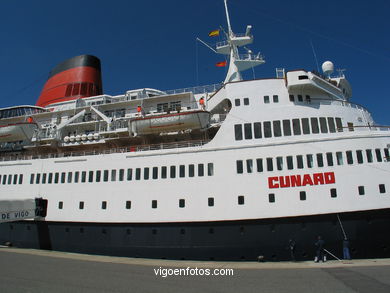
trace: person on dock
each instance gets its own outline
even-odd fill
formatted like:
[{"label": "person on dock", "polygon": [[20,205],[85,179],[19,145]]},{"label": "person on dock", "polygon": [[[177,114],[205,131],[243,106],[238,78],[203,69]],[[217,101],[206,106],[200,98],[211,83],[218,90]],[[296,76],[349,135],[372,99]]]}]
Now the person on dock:
[{"label": "person on dock", "polygon": [[351,260],[350,252],[349,247],[350,244],[348,239],[345,237],[343,241],[343,259],[346,260]]},{"label": "person on dock", "polygon": [[316,255],[315,262],[319,262],[320,260],[324,262],[324,246],[325,242],[322,238],[321,236],[318,236],[316,243],[315,241],[316,251]]}]

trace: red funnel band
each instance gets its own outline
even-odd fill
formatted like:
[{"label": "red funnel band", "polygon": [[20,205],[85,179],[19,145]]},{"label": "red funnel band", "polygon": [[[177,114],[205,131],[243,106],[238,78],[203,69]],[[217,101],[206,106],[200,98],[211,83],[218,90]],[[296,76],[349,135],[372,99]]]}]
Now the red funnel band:
[{"label": "red funnel band", "polygon": [[88,55],[81,55],[67,60],[57,66],[50,72],[49,77],[36,104],[38,106],[44,107],[54,103],[88,97],[102,94],[102,86],[100,66],[100,60],[94,56]]}]

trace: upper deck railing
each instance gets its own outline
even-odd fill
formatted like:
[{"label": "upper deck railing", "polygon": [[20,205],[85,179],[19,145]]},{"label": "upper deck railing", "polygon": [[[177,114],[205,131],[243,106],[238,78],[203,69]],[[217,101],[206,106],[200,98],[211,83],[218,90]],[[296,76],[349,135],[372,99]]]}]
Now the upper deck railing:
[{"label": "upper deck railing", "polygon": [[191,92],[194,94],[202,94],[214,92],[220,89],[223,85],[222,83],[218,83],[220,84],[215,84],[202,86],[192,87],[179,89],[169,90],[165,91],[165,93],[169,95],[182,93]]}]

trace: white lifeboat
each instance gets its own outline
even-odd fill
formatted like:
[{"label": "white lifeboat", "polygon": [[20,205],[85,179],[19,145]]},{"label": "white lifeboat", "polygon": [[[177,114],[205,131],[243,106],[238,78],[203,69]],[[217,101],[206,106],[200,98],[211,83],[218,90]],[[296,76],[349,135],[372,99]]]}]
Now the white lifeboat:
[{"label": "white lifeboat", "polygon": [[0,142],[5,142],[26,141],[31,141],[32,138],[35,130],[38,128],[37,124],[33,122],[19,122],[15,123],[2,125],[0,125]]}]

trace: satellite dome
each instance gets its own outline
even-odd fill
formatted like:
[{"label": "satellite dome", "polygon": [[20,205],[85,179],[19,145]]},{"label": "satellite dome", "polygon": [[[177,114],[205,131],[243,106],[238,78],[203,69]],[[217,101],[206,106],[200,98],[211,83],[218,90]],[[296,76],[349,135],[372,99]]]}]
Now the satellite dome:
[{"label": "satellite dome", "polygon": [[325,75],[329,76],[333,73],[334,69],[334,64],[330,61],[325,61],[322,65],[322,70]]}]

